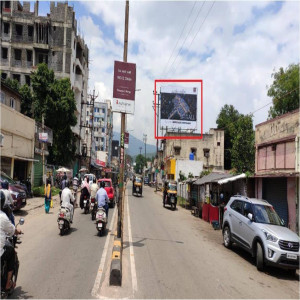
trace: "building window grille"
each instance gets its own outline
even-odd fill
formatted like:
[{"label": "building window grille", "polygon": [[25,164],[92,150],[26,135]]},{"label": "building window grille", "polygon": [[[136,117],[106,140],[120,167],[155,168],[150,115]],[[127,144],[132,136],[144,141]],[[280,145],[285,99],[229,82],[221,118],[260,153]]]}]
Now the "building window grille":
[{"label": "building window grille", "polygon": [[27,85],[30,86],[31,84],[31,80],[29,75],[25,75],[25,80]]},{"label": "building window grille", "polygon": [[176,155],[180,155],[181,148],[179,147],[174,147],[174,154]]},{"label": "building window grille", "polygon": [[10,24],[8,23],[4,23],[4,34],[9,34],[10,26]]},{"label": "building window grille", "polygon": [[15,99],[14,98],[10,98],[10,107],[14,109],[15,109]]},{"label": "building window grille", "polygon": [[14,50],[15,54],[15,60],[21,60],[22,51],[20,49],[16,49]]},{"label": "building window grille", "polygon": [[1,78],[5,80],[7,77],[7,73],[1,73]]},{"label": "building window grille", "polygon": [[2,48],[2,59],[7,59],[8,57],[8,48]]},{"label": "building window grille", "polygon": [[31,50],[27,50],[27,61],[30,62],[32,61],[32,51]]},{"label": "building window grille", "polygon": [[28,29],[28,37],[33,37],[33,26],[30,26],[29,24]]},{"label": "building window grille", "polygon": [[20,74],[13,74],[13,79],[18,81],[20,84]]},{"label": "building window grille", "polygon": [[15,29],[16,27],[16,35],[18,36],[22,36],[23,32],[23,26],[18,24],[17,23]]}]

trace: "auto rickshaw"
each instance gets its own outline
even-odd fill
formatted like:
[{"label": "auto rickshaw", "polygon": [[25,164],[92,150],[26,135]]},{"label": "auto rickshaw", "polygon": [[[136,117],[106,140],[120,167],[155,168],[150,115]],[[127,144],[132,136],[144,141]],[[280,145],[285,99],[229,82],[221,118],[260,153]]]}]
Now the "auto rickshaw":
[{"label": "auto rickshaw", "polygon": [[165,207],[166,204],[171,206],[172,210],[176,210],[177,200],[177,182],[175,181],[166,181],[164,182],[163,201],[163,206]]},{"label": "auto rickshaw", "polygon": [[142,187],[143,179],[140,177],[135,177],[133,180],[132,195],[136,195],[135,194],[142,196],[142,189],[143,185]]}]

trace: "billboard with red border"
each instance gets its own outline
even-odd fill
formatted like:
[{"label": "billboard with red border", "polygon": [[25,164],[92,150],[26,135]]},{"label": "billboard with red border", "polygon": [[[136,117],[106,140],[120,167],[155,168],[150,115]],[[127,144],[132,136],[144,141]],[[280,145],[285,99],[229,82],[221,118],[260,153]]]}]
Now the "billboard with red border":
[{"label": "billboard with red border", "polygon": [[[155,90],[154,97],[154,107],[155,113],[154,111],[155,121],[154,127],[155,133],[155,139],[202,139],[203,137],[203,83],[202,79],[156,79],[154,85],[154,92]],[[200,113],[196,115],[200,116],[200,121],[198,117],[198,121],[200,122],[200,130],[201,134],[193,135],[186,135],[185,136],[183,132],[181,132],[180,136],[158,136],[157,133],[157,106],[156,102],[157,102],[156,98],[157,84],[159,84],[160,83],[193,83],[196,87],[197,85],[199,92],[200,90],[200,107],[197,108],[200,109]]]}]

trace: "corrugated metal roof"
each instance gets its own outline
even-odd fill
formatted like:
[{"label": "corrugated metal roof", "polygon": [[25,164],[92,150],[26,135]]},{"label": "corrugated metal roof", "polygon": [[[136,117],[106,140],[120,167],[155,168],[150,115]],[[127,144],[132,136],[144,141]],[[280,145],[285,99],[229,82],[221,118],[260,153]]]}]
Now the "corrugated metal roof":
[{"label": "corrugated metal roof", "polygon": [[231,181],[234,181],[240,179],[246,178],[246,174],[244,173],[241,174],[227,178],[223,178],[223,179],[217,181],[219,185],[225,184]]},{"label": "corrugated metal roof", "polygon": [[223,178],[228,178],[233,176],[231,174],[221,173],[210,173],[210,174],[203,177],[199,179],[195,182],[194,181],[194,185],[201,185],[210,182],[222,179]]}]

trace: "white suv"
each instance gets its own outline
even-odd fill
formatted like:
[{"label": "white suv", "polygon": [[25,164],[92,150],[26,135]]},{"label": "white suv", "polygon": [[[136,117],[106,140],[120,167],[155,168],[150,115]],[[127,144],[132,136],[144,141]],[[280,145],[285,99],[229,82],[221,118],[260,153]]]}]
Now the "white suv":
[{"label": "white suv", "polygon": [[256,265],[258,270],[262,271],[265,265],[272,265],[283,268],[290,269],[293,274],[299,267],[299,244],[300,240],[298,235],[284,226],[284,222],[279,217],[271,204],[264,200],[249,198],[237,195],[230,198],[229,202],[224,209],[223,226],[223,239],[225,248],[230,248],[233,242],[251,253],[253,257],[256,257]]}]

